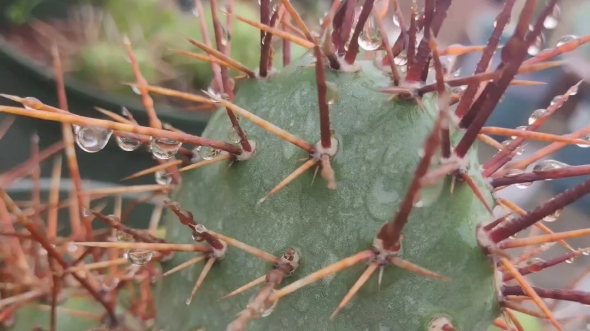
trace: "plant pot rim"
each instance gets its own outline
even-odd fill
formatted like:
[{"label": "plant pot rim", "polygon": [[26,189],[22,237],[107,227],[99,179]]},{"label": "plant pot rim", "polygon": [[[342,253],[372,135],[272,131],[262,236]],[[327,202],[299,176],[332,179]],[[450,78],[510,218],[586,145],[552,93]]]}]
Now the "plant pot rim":
[{"label": "plant pot rim", "polygon": [[[80,97],[91,101],[92,104],[101,105],[108,105],[113,110],[125,107],[134,115],[139,114],[146,114],[143,105],[140,100],[135,100],[128,97],[101,92],[93,89],[88,84],[75,79],[66,77],[65,80],[65,85],[68,95],[72,97]],[[18,76],[22,77],[24,75],[46,84],[56,85],[53,72],[49,69],[44,67],[25,55],[25,57],[0,34],[0,60],[8,63],[13,71],[18,72]],[[155,106],[161,120],[165,122],[170,120],[176,122],[183,121],[207,123],[210,116],[208,112],[204,112],[196,111],[192,112],[183,110],[179,108],[157,102]]]}]

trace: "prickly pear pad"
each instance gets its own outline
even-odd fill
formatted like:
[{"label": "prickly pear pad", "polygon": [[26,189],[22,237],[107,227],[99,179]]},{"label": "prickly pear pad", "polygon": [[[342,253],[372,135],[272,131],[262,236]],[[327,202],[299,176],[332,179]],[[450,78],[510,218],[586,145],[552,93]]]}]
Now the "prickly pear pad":
[{"label": "prickly pear pad", "polygon": [[[354,73],[328,72],[328,80],[338,87],[338,99],[331,107],[332,126],[339,141],[339,150],[332,162],[338,184],[337,190],[329,190],[319,174],[312,184],[313,168],[267,201],[257,205],[258,201],[301,164],[298,160],[308,157],[306,152],[270,134],[244,119],[241,125],[257,145],[257,154],[248,161],[235,163],[228,169],[227,162],[187,172],[173,199],[195,215],[195,220],[208,228],[278,256],[291,246],[300,251],[302,260],[298,271],[286,280],[285,285],[362,250],[369,249],[379,228],[394,217],[413,177],[423,144],[434,124],[437,100],[431,95],[423,98],[425,112],[412,100],[396,100],[390,103],[378,90],[387,86],[390,78],[368,61],[360,62],[361,70]],[[332,322],[328,318],[364,270],[363,264],[356,266],[304,288],[282,299],[268,317],[253,321],[247,330],[354,330],[425,331],[431,318],[441,315],[449,316],[459,331],[484,331],[499,314],[491,262],[484,256],[475,239],[476,225],[489,220],[489,214],[467,185],[457,182],[451,195],[451,181],[447,178],[440,192],[431,204],[414,210],[404,231],[402,258],[450,278],[448,282],[427,278],[392,266],[385,268],[380,288],[374,275],[347,306]],[[164,278],[158,293],[158,326],[166,330],[185,331],[198,329],[223,330],[247,304],[256,289],[226,300],[218,301],[223,296],[268,272],[270,264],[231,246],[225,259],[215,264],[189,307],[185,303],[202,268],[201,264]],[[319,141],[319,119],[315,71],[309,62],[294,64],[266,81],[245,80],[241,84],[234,103],[311,143]],[[191,232],[171,213],[167,213],[167,241],[178,243],[192,243]],[[208,138],[226,140],[231,125],[224,111],[218,111],[203,134]],[[470,154],[470,173],[491,203],[491,192],[483,182],[474,149]],[[188,253],[180,253],[164,267],[169,269],[196,256]]]}]

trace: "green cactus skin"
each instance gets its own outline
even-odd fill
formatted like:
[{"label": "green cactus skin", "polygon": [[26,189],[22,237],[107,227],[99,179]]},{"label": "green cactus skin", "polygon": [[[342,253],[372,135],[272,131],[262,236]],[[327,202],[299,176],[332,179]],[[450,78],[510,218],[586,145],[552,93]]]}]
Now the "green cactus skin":
[{"label": "green cactus skin", "polygon": [[[287,278],[282,286],[370,247],[379,228],[394,217],[407,191],[420,158],[419,152],[435,121],[436,96],[424,96],[425,113],[412,101],[387,101],[387,96],[377,91],[389,84],[390,78],[370,61],[361,62],[362,70],[356,73],[328,72],[328,80],[338,85],[340,99],[331,106],[332,125],[339,141],[339,152],[332,161],[338,184],[337,190],[329,190],[320,175],[312,185],[313,170],[309,171],[264,203],[257,205],[257,201],[300,165],[297,160],[307,157],[306,152],[274,136],[244,119],[240,123],[257,146],[257,154],[250,160],[233,164],[230,168],[224,163],[206,167],[187,173],[172,199],[191,212],[197,221],[210,229],[279,256],[290,246],[300,251],[302,262],[295,274]],[[476,243],[476,225],[490,221],[490,215],[466,184],[458,183],[450,194],[451,180],[447,178],[437,199],[429,206],[414,209],[404,232],[402,258],[450,278],[449,282],[430,279],[392,266],[386,267],[380,289],[374,274],[350,303],[332,322],[328,318],[366,267],[358,265],[299,290],[281,300],[270,316],[250,322],[248,330],[359,330],[426,331],[433,316],[448,316],[458,331],[485,331],[499,314],[492,264]],[[185,303],[201,271],[203,263],[164,278],[157,291],[158,327],[164,330],[187,331],[202,328],[208,331],[224,330],[246,306],[255,289],[226,300],[218,301],[223,296],[268,272],[271,266],[259,258],[230,247],[224,260],[216,262],[190,306]],[[319,141],[319,119],[315,70],[307,56],[305,66],[294,64],[266,81],[243,81],[235,98],[236,104],[311,143]],[[192,243],[190,230],[181,224],[172,212],[167,215],[167,241],[178,243]],[[212,119],[203,136],[208,138],[226,140],[230,124],[225,111],[220,111]],[[476,158],[476,150],[471,150],[469,172],[492,205],[490,189],[484,184]],[[188,253],[177,253],[174,259],[163,266],[169,269],[196,256]]]}]

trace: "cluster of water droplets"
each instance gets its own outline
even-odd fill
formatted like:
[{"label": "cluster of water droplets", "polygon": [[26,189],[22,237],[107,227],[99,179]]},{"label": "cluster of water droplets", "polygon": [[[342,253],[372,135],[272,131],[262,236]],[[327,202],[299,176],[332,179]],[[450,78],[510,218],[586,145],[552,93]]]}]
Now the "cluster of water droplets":
[{"label": "cluster of water droplets", "polygon": [[[562,18],[562,14],[561,9],[559,5],[555,5],[551,14],[547,16],[543,24],[544,28],[547,30],[551,30],[555,29],[558,25]],[[542,32],[537,38],[533,44],[529,47],[528,52],[529,55],[534,56],[539,54],[545,52],[551,51],[551,49],[543,49],[545,42],[545,37]],[[578,39],[580,37],[573,35],[565,35],[558,40],[555,47],[559,47],[571,41]],[[528,29],[532,31],[533,27],[531,24]]]}]

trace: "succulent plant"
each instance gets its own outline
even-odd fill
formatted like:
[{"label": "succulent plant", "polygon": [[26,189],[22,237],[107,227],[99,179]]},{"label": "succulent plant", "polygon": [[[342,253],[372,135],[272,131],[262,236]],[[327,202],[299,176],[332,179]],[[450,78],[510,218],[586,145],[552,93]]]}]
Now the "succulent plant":
[{"label": "succulent plant", "polygon": [[[410,20],[404,20],[395,2],[396,21],[402,32],[397,40],[389,40],[383,23],[389,1],[366,0],[360,9],[355,0],[336,2],[318,33],[310,32],[288,0],[274,7],[269,0],[260,1],[261,24],[230,13],[231,17],[261,29],[260,66],[254,71],[228,56],[221,23],[213,14],[216,48],[192,39],[189,43],[209,54],[201,58],[216,66],[213,84],[203,97],[148,84],[142,75],[130,44],[126,41],[137,82],[131,85],[141,92],[150,119],[149,128],[105,112],[113,121],[93,119],[69,114],[63,101],[58,110],[31,98],[8,96],[26,107],[0,107],[1,112],[62,122],[71,165],[74,140],[83,151],[99,152],[114,134],[121,149],[131,152],[145,144],[160,164],[130,177],[154,174],[160,187],[132,187],[128,190],[161,191],[169,195],[159,205],[167,208],[165,240],[146,231],[130,229],[122,223],[120,202],[112,215],[104,215],[81,194],[78,200],[85,224],[72,220],[73,241],[65,245],[111,252],[111,259],[100,263],[116,270],[106,276],[141,285],[141,297],[128,308],[135,319],[145,321],[154,330],[329,330],[482,331],[493,325],[505,330],[522,329],[515,311],[545,319],[556,329],[564,330],[543,298],[589,303],[579,292],[532,287],[524,276],[590,253],[587,249],[573,249],[564,240],[590,234],[586,229],[554,234],[544,223],[556,221],[564,207],[590,192],[589,180],[528,212],[496,194],[506,186],[528,187],[532,182],[590,174],[589,166],[569,166],[554,160],[540,160],[546,155],[569,144],[589,146],[588,129],[564,136],[535,132],[546,120],[576,93],[579,83],[555,98],[547,108],[533,112],[527,127],[511,129],[484,126],[509,85],[534,85],[515,76],[555,67],[562,63],[549,60],[590,41],[589,37],[575,38],[530,58],[527,54],[558,2],[550,0],[536,14],[537,0],[526,0],[513,33],[501,50],[502,62],[495,70],[486,70],[516,1],[508,0],[485,47],[439,46],[436,38],[452,1],[427,1],[422,14],[414,3]],[[217,110],[202,136],[165,129],[153,110],[151,94],[160,94],[192,101]],[[63,269],[71,266],[52,245],[55,225],[45,238],[6,191],[0,189],[0,200]],[[107,310],[104,321],[111,329],[134,329],[117,318],[113,305],[123,287],[98,293],[86,277],[70,273]],[[482,50],[482,57],[474,76],[456,78],[453,58]],[[84,227],[95,217],[112,227],[116,241],[88,239],[95,234]],[[545,150],[524,160],[513,161],[528,139],[552,142]],[[273,36],[283,38],[283,69],[274,69],[271,43]],[[499,153],[484,163],[476,154],[478,140],[499,148]],[[569,253],[547,261],[534,260],[555,243],[567,247]],[[293,43],[309,50],[307,54],[292,61],[288,50]],[[511,249],[539,245],[534,254],[513,255]],[[523,238],[522,230],[536,226],[546,234]],[[487,135],[512,136],[503,146]],[[520,303],[522,296],[537,305],[531,310]],[[123,271],[114,266],[127,261],[132,265]],[[1,188],[15,176],[0,177]],[[114,257],[116,250],[127,250],[123,259]],[[161,262],[163,274],[155,275],[157,262]],[[498,208],[510,211],[500,216],[493,212]],[[153,293],[147,283],[157,278]],[[217,14],[217,2],[211,1],[211,10]],[[231,79],[229,69],[241,72]],[[12,268],[27,269],[15,261]]]}]

